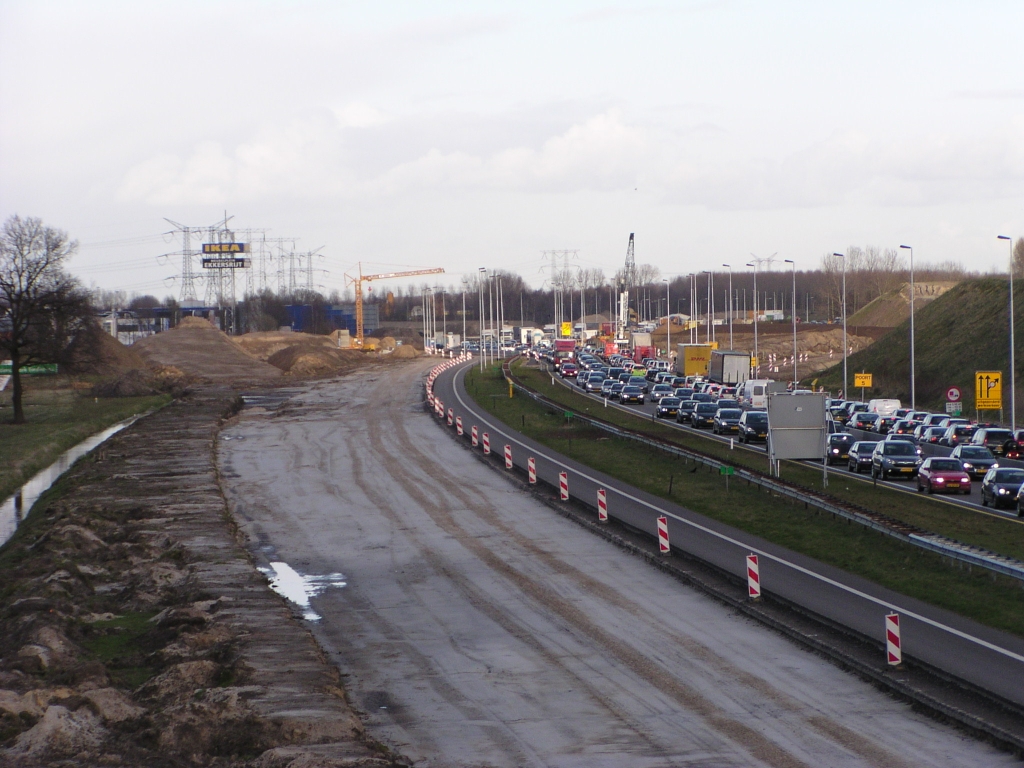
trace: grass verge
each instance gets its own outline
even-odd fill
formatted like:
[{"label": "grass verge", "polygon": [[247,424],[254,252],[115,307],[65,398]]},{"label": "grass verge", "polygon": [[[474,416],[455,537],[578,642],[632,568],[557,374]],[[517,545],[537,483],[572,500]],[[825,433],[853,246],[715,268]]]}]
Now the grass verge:
[{"label": "grass verge", "polygon": [[84,397],[72,391],[62,390],[42,390],[26,393],[25,408],[27,423],[20,425],[10,423],[8,407],[0,411],[7,414],[0,423],[0,500],[7,498],[36,473],[53,463],[61,454],[86,438],[116,423],[146,410],[166,404],[170,399],[170,395],[116,398],[100,398]]},{"label": "grass verge", "polygon": [[[1016,580],[989,572],[945,563],[941,557],[864,527],[802,509],[801,505],[770,496],[733,478],[726,492],[725,478],[698,464],[613,436],[549,410],[524,397],[508,398],[508,389],[497,366],[482,373],[474,368],[467,376],[467,388],[474,399],[494,416],[533,439],[569,457],[623,481],[712,518],[867,579],[901,593],[960,614],[990,626],[1024,636],[1024,591]],[[636,428],[636,419],[619,413],[631,428]],[[668,434],[670,428],[655,424],[651,427]],[[703,451],[710,441],[692,438],[699,441]],[[608,421],[617,412],[608,408]]]}]

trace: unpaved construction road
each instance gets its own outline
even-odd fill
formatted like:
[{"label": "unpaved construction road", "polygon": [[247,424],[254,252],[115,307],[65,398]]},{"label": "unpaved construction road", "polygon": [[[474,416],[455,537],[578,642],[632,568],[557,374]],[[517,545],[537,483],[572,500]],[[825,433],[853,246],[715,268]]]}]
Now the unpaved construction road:
[{"label": "unpaved construction road", "polygon": [[431,362],[421,360],[306,386],[276,411],[250,407],[222,435],[219,457],[227,496],[263,566],[283,562],[305,577],[343,573],[345,586],[330,587],[297,612],[323,617],[310,624],[323,649],[345,676],[347,692],[371,734],[423,766],[1002,766],[1019,764],[1012,757],[945,727],[678,582],[559,515],[487,466],[447,435],[421,407],[421,377]]}]

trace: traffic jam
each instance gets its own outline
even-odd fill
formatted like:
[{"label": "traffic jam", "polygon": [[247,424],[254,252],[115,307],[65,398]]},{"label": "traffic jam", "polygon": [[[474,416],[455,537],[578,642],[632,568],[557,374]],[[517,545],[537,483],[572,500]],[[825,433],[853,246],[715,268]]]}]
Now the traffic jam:
[{"label": "traffic jam", "polygon": [[[910,492],[958,497],[957,503],[990,509],[996,513],[1024,517],[1024,463],[1021,459],[1024,429],[1013,430],[994,423],[976,422],[962,416],[959,407],[948,407],[946,413],[913,410],[894,399],[852,400],[829,398],[825,400],[827,437],[824,461],[831,470]],[[710,345],[680,345],[674,363],[657,357],[654,347],[610,353],[566,339],[530,349],[530,355],[549,366],[552,375],[586,395],[603,401],[606,407],[618,407],[740,447],[766,451],[769,437],[768,396],[775,394],[812,394],[811,390],[794,389],[792,384],[766,379],[750,379],[751,357],[748,353],[715,349]],[[948,403],[959,404],[962,394],[953,386],[947,392]],[[854,384],[871,386],[857,373]]]}]

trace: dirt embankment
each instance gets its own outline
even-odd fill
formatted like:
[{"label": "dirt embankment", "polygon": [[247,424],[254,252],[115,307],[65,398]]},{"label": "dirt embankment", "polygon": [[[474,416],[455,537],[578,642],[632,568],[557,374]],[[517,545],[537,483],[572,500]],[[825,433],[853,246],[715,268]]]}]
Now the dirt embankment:
[{"label": "dirt embankment", "polygon": [[[832,366],[843,357],[843,334],[841,326],[806,324],[797,326],[798,375],[803,379]],[[793,341],[792,326],[784,323],[761,323],[758,330],[757,351],[761,361],[762,373],[770,376],[777,372],[781,376],[792,371]],[[887,332],[886,327],[847,326],[847,342],[851,354],[866,348]],[[735,324],[733,330],[733,348],[754,354],[754,337],[753,326],[749,324]],[[716,339],[721,349],[729,348],[729,331],[726,325],[716,327]],[[689,340],[689,332],[674,328],[672,333],[673,345]],[[667,339],[663,328],[654,333],[653,342],[664,348]],[[700,343],[704,343],[704,336],[700,335]]]},{"label": "dirt embankment", "polygon": [[172,366],[192,376],[206,381],[245,384],[269,381],[281,377],[281,370],[252,356],[231,341],[228,336],[203,319],[187,317],[174,329],[138,340],[131,348],[152,366]]},{"label": "dirt embankment", "polygon": [[343,765],[386,765],[392,762],[363,740],[361,726],[346,703],[337,671],[324,660],[309,633],[295,621],[291,609],[272,592],[234,536],[219,489],[213,459],[218,421],[234,403],[226,393],[207,392],[175,403],[119,434],[62,479],[63,495],[41,503],[0,553],[0,764],[22,766],[215,766],[265,768],[325,768]]},{"label": "dirt embankment", "polygon": [[[892,328],[907,320],[910,313],[910,286],[909,281],[898,288],[883,295],[866,305],[849,318],[849,324]],[[914,286],[914,294],[915,312],[921,310],[923,306],[938,298],[958,284],[956,281],[938,281],[934,282],[916,282]]]}]

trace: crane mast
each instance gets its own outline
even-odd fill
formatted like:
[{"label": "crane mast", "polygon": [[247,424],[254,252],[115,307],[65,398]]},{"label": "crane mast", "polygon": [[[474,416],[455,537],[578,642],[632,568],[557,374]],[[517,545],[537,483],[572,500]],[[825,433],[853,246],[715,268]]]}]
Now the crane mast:
[{"label": "crane mast", "polygon": [[634,233],[630,233],[625,264],[619,288],[617,333],[616,338],[620,340],[626,338],[626,331],[629,321],[629,292],[635,282],[636,271],[634,251]]},{"label": "crane mast", "polygon": [[361,261],[358,265],[357,275],[353,276],[346,274],[346,285],[354,285],[355,289],[356,324],[356,334],[358,347],[364,347],[364,329],[362,283],[369,281],[405,277],[444,273],[444,268],[435,268],[366,275],[361,274]]}]

